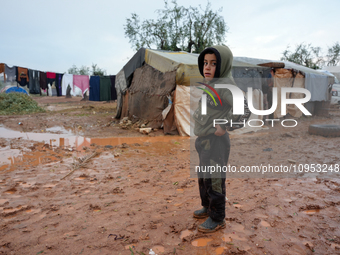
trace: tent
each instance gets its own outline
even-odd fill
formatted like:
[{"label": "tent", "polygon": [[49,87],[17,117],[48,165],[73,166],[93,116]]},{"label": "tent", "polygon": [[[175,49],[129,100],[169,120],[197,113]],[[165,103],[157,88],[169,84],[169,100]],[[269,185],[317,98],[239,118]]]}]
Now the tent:
[{"label": "tent", "polygon": [[[127,116],[131,121],[140,120],[147,120],[150,127],[155,128],[163,128],[165,133],[174,134],[176,129],[181,136],[190,135],[190,79],[202,79],[197,66],[198,54],[147,49],[142,48],[135,54],[116,76],[117,104],[116,118],[120,119]],[[331,82],[329,75],[289,62],[241,57],[234,57],[232,73],[237,85],[246,93],[248,87],[252,87],[254,91],[253,95],[254,107],[259,110],[263,110],[263,99],[262,88],[272,68],[275,68],[274,87],[301,87],[306,88],[312,93],[312,97],[309,108],[313,115],[316,102],[329,102],[328,86]],[[287,112],[294,117],[302,117],[302,112],[295,106],[287,106]],[[173,103],[171,109],[165,119],[162,118],[162,113],[169,103],[168,96],[171,95]],[[274,114],[274,118],[281,118],[280,101]],[[303,94],[291,93],[290,98],[300,98]]]},{"label": "tent", "polygon": [[340,66],[326,66],[322,68],[322,69],[327,71],[334,75],[340,82]]},{"label": "tent", "polygon": [[27,94],[28,96],[28,92],[24,89],[20,87],[6,86],[1,92],[8,94],[9,93],[20,93]]}]

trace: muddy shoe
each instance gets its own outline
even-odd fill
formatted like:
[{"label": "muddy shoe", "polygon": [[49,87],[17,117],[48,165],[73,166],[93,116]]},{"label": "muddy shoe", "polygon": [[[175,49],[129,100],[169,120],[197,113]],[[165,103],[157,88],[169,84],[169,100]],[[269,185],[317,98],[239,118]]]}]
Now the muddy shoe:
[{"label": "muddy shoe", "polygon": [[204,218],[208,217],[208,213],[206,212],[208,212],[208,208],[204,207],[202,209],[194,211],[193,216],[195,218]]},{"label": "muddy shoe", "polygon": [[209,233],[214,232],[225,227],[226,225],[226,224],[225,220],[218,222],[213,220],[209,217],[204,223],[198,226],[198,231],[206,233]]}]

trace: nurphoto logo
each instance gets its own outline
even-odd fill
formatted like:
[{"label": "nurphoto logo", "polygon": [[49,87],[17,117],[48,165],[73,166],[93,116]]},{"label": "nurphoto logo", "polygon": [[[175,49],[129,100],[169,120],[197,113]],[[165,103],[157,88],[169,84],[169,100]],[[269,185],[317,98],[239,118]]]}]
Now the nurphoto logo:
[{"label": "nurphoto logo", "polygon": [[[281,115],[286,116],[286,105],[291,104],[296,105],[297,108],[301,110],[303,114],[309,116],[313,115],[302,105],[311,99],[311,94],[309,90],[303,88],[281,87]],[[232,94],[233,98],[233,103],[232,107],[234,115],[244,115],[244,106],[245,104],[243,91],[235,85],[227,84],[216,84],[215,88],[229,89]],[[273,102],[271,108],[267,110],[258,110],[254,108],[253,103],[253,89],[250,87],[248,87],[247,100],[247,105],[250,112],[256,115],[268,115],[272,113],[276,110],[278,102],[278,91],[276,87],[273,88]],[[201,115],[207,115],[207,94],[212,98],[216,107],[217,103],[214,97],[209,91],[205,89],[199,88],[206,92],[206,94],[202,94],[201,99]],[[253,127],[260,127],[264,125],[264,121],[271,122],[273,127],[275,121],[279,121],[279,119],[267,119],[263,120],[257,119],[255,120],[250,120],[247,122],[248,126]],[[282,126],[287,127],[294,127],[297,125],[297,121],[293,119],[286,119],[281,122]],[[303,98],[299,98],[291,99],[286,96],[287,93],[302,93],[306,96]],[[221,119],[214,119],[213,124],[214,128],[216,124],[227,124],[229,120]],[[199,83],[206,86],[215,93],[222,107],[222,102],[218,94],[215,89],[208,85],[203,83]],[[234,123],[233,124],[231,119],[230,125],[236,124],[240,125],[241,124],[246,125],[246,121]],[[294,125],[285,125],[284,123],[289,121],[294,122]],[[261,122],[261,125],[257,125],[251,124],[255,122]]]}]

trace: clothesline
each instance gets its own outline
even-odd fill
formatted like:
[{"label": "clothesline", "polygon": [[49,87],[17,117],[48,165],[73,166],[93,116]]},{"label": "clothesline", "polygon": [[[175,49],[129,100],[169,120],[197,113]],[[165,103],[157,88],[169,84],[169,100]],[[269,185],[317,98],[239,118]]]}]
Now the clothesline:
[{"label": "clothesline", "polygon": [[[4,73],[4,82],[15,82],[23,87],[27,86],[30,94],[38,94],[42,95],[41,90],[47,90],[48,84],[52,87],[53,83],[55,85],[57,96],[66,96],[67,87],[71,86],[71,95],[75,96],[80,94],[82,95],[87,91],[89,91],[90,100],[97,101],[104,101],[115,100],[117,99],[117,95],[115,87],[115,75],[105,76],[97,76],[65,74],[50,72],[44,72],[21,67],[16,66],[10,67],[4,63],[0,63],[0,73]],[[99,83],[97,81],[91,83],[91,77],[99,77]]]}]

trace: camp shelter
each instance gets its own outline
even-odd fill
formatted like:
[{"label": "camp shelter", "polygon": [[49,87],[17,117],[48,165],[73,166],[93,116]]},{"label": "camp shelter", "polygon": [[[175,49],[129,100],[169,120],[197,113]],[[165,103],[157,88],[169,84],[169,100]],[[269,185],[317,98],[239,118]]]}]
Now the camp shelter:
[{"label": "camp shelter", "polygon": [[[163,126],[165,133],[176,133],[180,126],[185,126],[189,123],[189,119],[185,120],[178,119],[189,117],[189,110],[190,102],[184,102],[188,98],[183,98],[183,91],[176,96],[175,93],[177,86],[190,86],[190,78],[196,78],[201,77],[197,67],[197,54],[192,54],[185,52],[176,52],[146,49],[142,48],[129,61],[116,76],[117,104],[117,111],[116,118],[128,117],[133,121],[138,119],[145,120],[149,122],[148,126],[155,128],[160,128]],[[163,122],[162,115],[163,111],[169,103],[167,96],[172,95],[174,104],[166,118]]]},{"label": "camp shelter", "polygon": [[[164,128],[164,133],[175,133],[176,129],[180,135],[190,135],[190,79],[201,78],[197,65],[198,54],[194,54],[186,52],[176,52],[146,49],[142,48],[135,54],[116,76],[117,104],[117,111],[116,118],[128,117],[133,122],[139,120],[146,120],[151,128]],[[271,69],[275,68],[274,87],[297,87],[306,88],[311,92],[312,98],[309,104],[309,109],[313,114],[318,107],[325,108],[329,99],[328,86],[331,82],[329,76],[290,62],[240,57],[234,57],[232,73],[237,84],[246,94],[248,87],[252,87],[254,91],[253,95],[254,107],[259,110],[263,110],[263,98],[262,89],[266,82]],[[302,117],[302,113],[294,104],[287,106],[287,112],[294,117]],[[165,119],[162,119],[162,113],[169,103],[167,96],[172,95],[173,106]],[[282,118],[279,99],[278,106],[274,114],[274,118]],[[301,93],[290,93],[290,98],[305,97]],[[277,97],[280,98],[280,92]]]},{"label": "camp shelter", "polygon": [[326,66],[321,69],[328,71],[332,74],[340,81],[340,66]]}]

